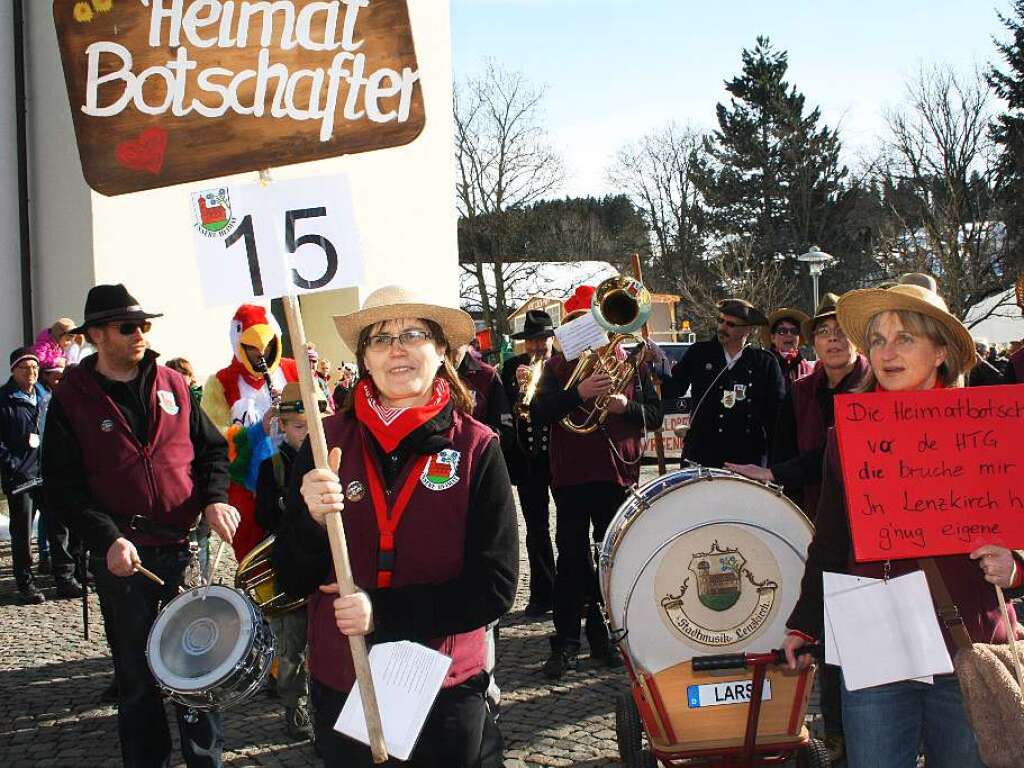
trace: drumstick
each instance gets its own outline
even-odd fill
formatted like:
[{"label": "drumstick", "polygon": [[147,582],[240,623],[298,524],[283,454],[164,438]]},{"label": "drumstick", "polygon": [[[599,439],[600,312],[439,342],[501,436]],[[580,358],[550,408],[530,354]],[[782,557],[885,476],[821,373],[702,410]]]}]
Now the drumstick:
[{"label": "drumstick", "polygon": [[215,574],[225,547],[226,542],[221,540],[216,552],[212,565],[209,569],[207,575],[206,582],[201,600],[206,600],[209,589],[212,583],[212,579]]},{"label": "drumstick", "polygon": [[[378,764],[388,761],[388,755],[384,739],[382,724],[364,637],[351,635],[348,639],[364,711],[373,761]],[[310,365],[300,364],[298,368],[300,388],[308,425],[308,436],[316,468],[329,469],[328,450]],[[356,590],[347,549],[346,539],[340,513],[332,512],[325,517],[334,568],[341,596],[354,594]],[[287,322],[293,350],[306,349],[306,339],[298,298],[292,293],[283,298]]]},{"label": "drumstick", "polygon": [[164,580],[140,564],[135,566],[135,572],[139,573],[161,586],[165,586]]},{"label": "drumstick", "polygon": [[1007,639],[1010,647],[1019,688],[1024,692],[1024,675],[1022,672],[1021,662],[1017,651],[1016,634],[1016,623],[1011,624],[1002,588],[997,585],[994,585],[999,605],[1003,618],[1007,633]]}]

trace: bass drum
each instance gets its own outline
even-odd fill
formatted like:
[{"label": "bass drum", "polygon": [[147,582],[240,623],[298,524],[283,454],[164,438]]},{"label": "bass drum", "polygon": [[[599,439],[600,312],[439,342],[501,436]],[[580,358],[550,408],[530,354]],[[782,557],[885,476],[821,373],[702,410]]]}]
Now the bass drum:
[{"label": "bass drum", "polygon": [[173,702],[198,710],[225,709],[245,701],[261,687],[269,673],[274,655],[274,636],[260,610],[241,591],[220,585],[196,587],[179,595],[164,606],[150,630],[146,650],[148,664],[159,686]]},{"label": "bass drum", "polygon": [[778,490],[724,470],[692,468],[665,475],[637,489],[618,511],[605,536],[599,560],[600,585],[610,626],[637,668],[653,674],[700,655],[744,652],[748,648],[763,650],[780,647],[785,635],[785,623],[798,597],[813,526],[800,509]]}]

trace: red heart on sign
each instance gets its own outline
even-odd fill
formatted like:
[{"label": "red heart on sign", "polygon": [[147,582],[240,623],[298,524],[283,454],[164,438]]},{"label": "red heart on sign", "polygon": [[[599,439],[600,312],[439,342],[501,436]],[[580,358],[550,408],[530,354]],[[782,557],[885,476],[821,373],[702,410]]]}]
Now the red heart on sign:
[{"label": "red heart on sign", "polygon": [[142,132],[136,139],[128,140],[120,143],[116,149],[116,158],[121,165],[132,170],[147,171],[155,175],[159,174],[163,167],[168,138],[167,133],[164,129],[157,127],[151,127]]}]

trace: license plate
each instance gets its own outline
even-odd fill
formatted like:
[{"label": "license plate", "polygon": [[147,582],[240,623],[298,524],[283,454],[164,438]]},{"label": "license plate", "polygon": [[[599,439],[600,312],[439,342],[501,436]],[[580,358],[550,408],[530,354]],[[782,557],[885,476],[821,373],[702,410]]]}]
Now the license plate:
[{"label": "license plate", "polygon": [[[688,686],[687,691],[688,707],[692,709],[704,707],[746,703],[750,703],[752,690],[752,680],[741,680],[729,682]],[[762,701],[767,701],[772,699],[770,681],[764,680],[762,695]]]}]

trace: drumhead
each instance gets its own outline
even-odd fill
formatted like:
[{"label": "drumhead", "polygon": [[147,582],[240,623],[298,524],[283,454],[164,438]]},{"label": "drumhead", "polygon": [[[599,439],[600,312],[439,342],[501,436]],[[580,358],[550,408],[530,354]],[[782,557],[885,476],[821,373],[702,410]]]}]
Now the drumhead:
[{"label": "drumhead", "polygon": [[742,652],[748,649],[766,650],[779,647],[784,639],[785,623],[796,601],[814,527],[790,499],[763,485],[722,470],[686,469],[660,478],[640,488],[618,511],[601,546],[601,588],[613,630],[624,634],[624,642],[634,663],[653,674],[699,655]]},{"label": "drumhead", "polygon": [[164,607],[150,631],[147,644],[147,655],[150,667],[156,679],[166,687],[176,691],[189,692],[209,689],[224,679],[251,648],[255,629],[254,612],[247,598],[240,591],[221,585],[211,585],[204,599],[205,587],[194,588],[178,596]]}]

